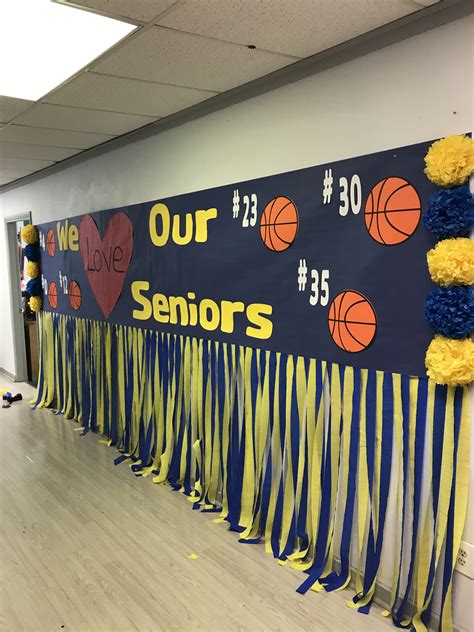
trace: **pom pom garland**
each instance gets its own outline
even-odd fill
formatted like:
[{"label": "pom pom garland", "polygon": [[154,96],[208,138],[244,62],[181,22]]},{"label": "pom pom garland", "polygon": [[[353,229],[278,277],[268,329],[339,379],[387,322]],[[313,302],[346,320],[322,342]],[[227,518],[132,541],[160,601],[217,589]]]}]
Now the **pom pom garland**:
[{"label": "pom pom garland", "polygon": [[39,262],[40,254],[39,248],[37,244],[28,244],[24,249],[24,254],[29,261]]},{"label": "pom pom garland", "polygon": [[474,314],[473,291],[469,286],[474,283],[474,242],[468,238],[474,219],[474,201],[468,189],[462,186],[474,171],[474,144],[471,138],[461,135],[447,137],[433,143],[425,156],[425,173],[432,182],[446,189],[431,194],[428,208],[423,216],[423,224],[441,241],[427,253],[427,263],[432,280],[441,286],[428,295],[425,305],[425,317],[429,325],[437,334],[428,347],[425,360],[428,377],[437,383],[452,386],[468,385],[474,378],[474,342],[468,337],[474,326]]},{"label": "pom pom garland", "polygon": [[437,333],[449,338],[460,339],[467,337],[474,328],[474,291],[468,287],[461,286],[457,287],[439,287],[429,294],[426,300],[425,307],[425,317],[430,327]]},{"label": "pom pom garland", "polygon": [[26,291],[32,296],[41,296],[42,292],[42,286],[40,281],[38,278],[34,278],[29,281],[26,285]]},{"label": "pom pom garland", "polygon": [[38,232],[36,226],[32,225],[27,225],[22,229],[20,234],[22,239],[25,244],[32,244],[38,242]]},{"label": "pom pom garland", "polygon": [[32,296],[29,301],[29,306],[32,311],[37,312],[41,310],[42,306],[42,301],[41,297],[37,296]]},{"label": "pom pom garland", "polygon": [[426,154],[425,161],[426,166],[425,172],[430,181],[440,186],[449,187],[464,184],[474,171],[474,144],[471,138],[461,135],[453,135],[442,139],[433,143]]},{"label": "pom pom garland", "polygon": [[474,378],[474,342],[468,338],[461,340],[453,340],[437,334],[430,344],[427,351],[425,361],[428,377],[439,384],[445,384],[451,386],[461,386],[469,384]]},{"label": "pom pom garland", "polygon": [[25,267],[26,274],[32,279],[38,278],[39,274],[39,266],[37,262],[33,261],[28,261]]},{"label": "pom pom garland", "polygon": [[440,285],[472,285],[474,282],[474,242],[468,238],[456,238],[441,241],[432,249],[427,254],[427,258],[428,266],[431,277],[434,282]]},{"label": "pom pom garland", "polygon": [[442,189],[435,192],[431,195],[428,207],[422,218],[425,227],[429,230],[439,239],[467,236],[474,223],[474,199],[467,187],[463,186],[446,189]]},{"label": "pom pom garland", "polygon": [[40,311],[42,307],[42,285],[39,278],[40,272],[39,260],[40,258],[40,251],[38,241],[38,231],[35,225],[26,225],[21,232],[21,238],[27,244],[24,248],[24,255],[28,261],[25,267],[26,273],[30,278],[25,288],[30,295],[29,305],[32,311]]}]

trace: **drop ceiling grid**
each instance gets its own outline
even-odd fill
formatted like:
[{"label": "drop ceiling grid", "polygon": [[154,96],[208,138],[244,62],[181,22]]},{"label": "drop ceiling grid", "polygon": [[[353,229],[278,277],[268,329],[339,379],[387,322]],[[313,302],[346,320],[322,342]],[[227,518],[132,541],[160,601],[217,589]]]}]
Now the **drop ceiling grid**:
[{"label": "drop ceiling grid", "polygon": [[[36,102],[0,96],[0,142],[3,148],[0,152],[0,176],[3,184],[61,161],[84,150],[155,121],[158,117],[138,114],[134,112],[123,112],[78,108],[73,103],[68,107],[48,103],[49,96],[87,72],[89,65],[68,79],[64,83]],[[140,17],[146,18],[146,22],[136,21],[138,28],[103,54],[100,58],[106,58],[108,54],[117,49],[140,32],[152,27],[156,19],[169,9],[177,0],[135,0],[133,4],[135,9],[146,9],[149,13]],[[125,7],[129,4],[128,0],[103,0],[104,9]],[[68,0],[55,0],[66,5]],[[8,169],[9,164],[20,169]],[[70,148],[64,150],[64,144]],[[43,105],[47,110],[39,108]]]},{"label": "drop ceiling grid", "polygon": [[153,22],[159,16],[176,4],[180,0],[81,0],[59,0],[61,3],[84,8],[120,19],[121,18],[131,20],[138,23],[146,23]]},{"label": "drop ceiling grid", "polygon": [[[325,0],[263,0],[256,2],[244,0],[184,0],[157,20],[156,24],[185,32],[243,45],[255,45],[257,49],[299,57],[307,57],[400,18],[423,7],[414,0],[333,0],[329,2]],[[439,0],[427,0],[431,5]]]},{"label": "drop ceiling grid", "polygon": [[0,125],[5,124],[14,119],[14,118],[34,104],[36,102],[22,99],[18,99],[10,97],[2,96],[0,94]]},{"label": "drop ceiling grid", "polygon": [[115,135],[120,135],[153,122],[156,118],[152,116],[148,116],[119,112],[81,108],[73,105],[69,106],[51,104],[43,102],[39,102],[32,108],[16,117],[15,123],[35,127],[44,127],[67,131],[89,132]]},{"label": "drop ceiling grid", "polygon": [[7,142],[0,140],[0,161],[4,158],[27,158],[43,160],[61,161],[79,152],[81,149],[76,149],[38,145],[27,143],[23,143]]},{"label": "drop ceiling grid", "polygon": [[295,62],[299,58],[256,49],[252,50],[244,46],[171,29],[156,26],[142,33],[105,59],[91,66],[94,72],[181,86],[197,89],[223,92]]},{"label": "drop ceiling grid", "polygon": [[20,125],[13,123],[0,130],[0,141],[27,143],[57,147],[68,147],[78,149],[85,149],[104,142],[114,137],[111,135],[99,134],[87,132],[67,131],[47,128],[43,128]]},{"label": "drop ceiling grid", "polygon": [[[438,2],[433,0],[333,0],[330,4],[325,0],[259,0],[133,0],[74,0],[70,4],[136,23],[138,28],[94,62],[36,102],[0,97],[0,178],[8,177],[5,160],[24,160],[18,169],[27,171],[39,169],[64,159],[67,151],[72,155],[187,108],[361,34]],[[14,155],[5,157],[5,151]]]},{"label": "drop ceiling grid", "polygon": [[135,114],[157,118],[164,117],[214,96],[217,92],[199,90],[178,86],[115,76],[98,74],[94,72],[86,72],[47,98],[49,103],[69,106],[74,105],[84,108],[94,108],[100,110],[135,112]]},{"label": "drop ceiling grid", "polygon": [[5,168],[7,169],[2,169],[2,174],[5,176],[20,178],[27,175],[35,172],[35,170],[22,169],[16,168],[18,169],[11,169]]},{"label": "drop ceiling grid", "polygon": [[0,170],[0,176],[3,169],[7,170],[28,170],[37,171],[52,165],[56,162],[51,160],[35,159],[29,159],[5,157],[1,157],[0,160],[1,169]]}]

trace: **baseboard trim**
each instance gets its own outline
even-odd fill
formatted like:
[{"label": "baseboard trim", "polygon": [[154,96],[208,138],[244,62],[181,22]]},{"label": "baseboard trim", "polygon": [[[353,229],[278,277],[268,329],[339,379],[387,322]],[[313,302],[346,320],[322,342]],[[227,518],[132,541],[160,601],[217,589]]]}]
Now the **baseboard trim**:
[{"label": "baseboard trim", "polygon": [[2,374],[8,378],[12,381],[16,381],[15,376],[15,375],[4,368],[2,367],[0,367],[0,374]]}]

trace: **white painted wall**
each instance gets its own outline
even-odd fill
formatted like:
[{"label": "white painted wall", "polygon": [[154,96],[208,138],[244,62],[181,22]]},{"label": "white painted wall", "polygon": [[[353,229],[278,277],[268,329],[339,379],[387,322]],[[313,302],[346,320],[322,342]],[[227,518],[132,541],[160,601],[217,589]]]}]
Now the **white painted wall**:
[{"label": "white painted wall", "polygon": [[[3,217],[26,211],[32,211],[34,223],[155,199],[378,151],[473,129],[473,94],[472,20],[465,18],[319,74],[192,122],[170,131],[93,159],[31,184],[0,195],[0,213]],[[14,368],[5,255],[4,233],[0,230],[0,286],[4,293],[0,306],[0,366],[12,372]],[[472,631],[472,605],[474,601],[474,581],[457,575],[455,589],[455,621],[459,627]],[[472,511],[463,538],[474,543],[474,522]],[[390,586],[391,565],[385,561],[381,581]],[[472,490],[470,508],[474,507]],[[386,529],[392,528],[390,518]],[[390,512],[396,511],[392,502]]]}]

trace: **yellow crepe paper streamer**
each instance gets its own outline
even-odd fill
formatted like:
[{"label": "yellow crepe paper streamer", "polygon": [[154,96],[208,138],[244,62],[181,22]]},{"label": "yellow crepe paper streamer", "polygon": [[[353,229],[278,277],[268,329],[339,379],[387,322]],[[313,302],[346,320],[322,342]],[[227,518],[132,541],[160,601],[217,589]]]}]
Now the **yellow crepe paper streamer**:
[{"label": "yellow crepe paper streamer", "polygon": [[31,310],[35,312],[39,312],[42,308],[42,301],[41,297],[37,296],[34,296],[29,299],[29,303],[28,303]]},{"label": "yellow crepe paper streamer", "polygon": [[438,384],[446,384],[450,386],[460,386],[469,384],[474,378],[474,343],[471,339],[458,340],[446,338],[437,334],[430,344],[427,351],[425,360],[428,376]]},{"label": "yellow crepe paper streamer", "polygon": [[432,280],[439,285],[472,285],[474,282],[474,242],[468,238],[453,238],[438,242],[434,248],[427,252],[427,257],[428,267]]},{"label": "yellow crepe paper streamer", "polygon": [[26,226],[22,229],[20,234],[22,239],[25,244],[32,244],[38,242],[38,232],[36,226],[30,224]]},{"label": "yellow crepe paper streamer", "polygon": [[[452,570],[454,570],[457,553],[460,548],[465,518],[467,511],[469,492],[470,462],[470,403],[467,389],[465,389],[462,405],[462,411],[458,445],[458,451],[456,467],[456,479],[457,483],[456,490],[455,514],[453,528],[452,553]],[[452,591],[453,583],[451,581],[448,587],[445,604],[441,614],[441,630],[448,632],[452,632],[453,628],[452,621]]]},{"label": "yellow crepe paper streamer", "polygon": [[471,138],[461,135],[453,135],[442,139],[433,143],[427,153],[425,159],[426,168],[425,172],[430,181],[442,187],[450,187],[460,185],[466,182],[471,174],[474,172],[474,144]]},{"label": "yellow crepe paper streamer", "polygon": [[39,275],[40,270],[39,268],[39,264],[36,262],[32,261],[28,261],[26,264],[25,271],[26,269],[26,274],[31,278],[37,278]]}]

